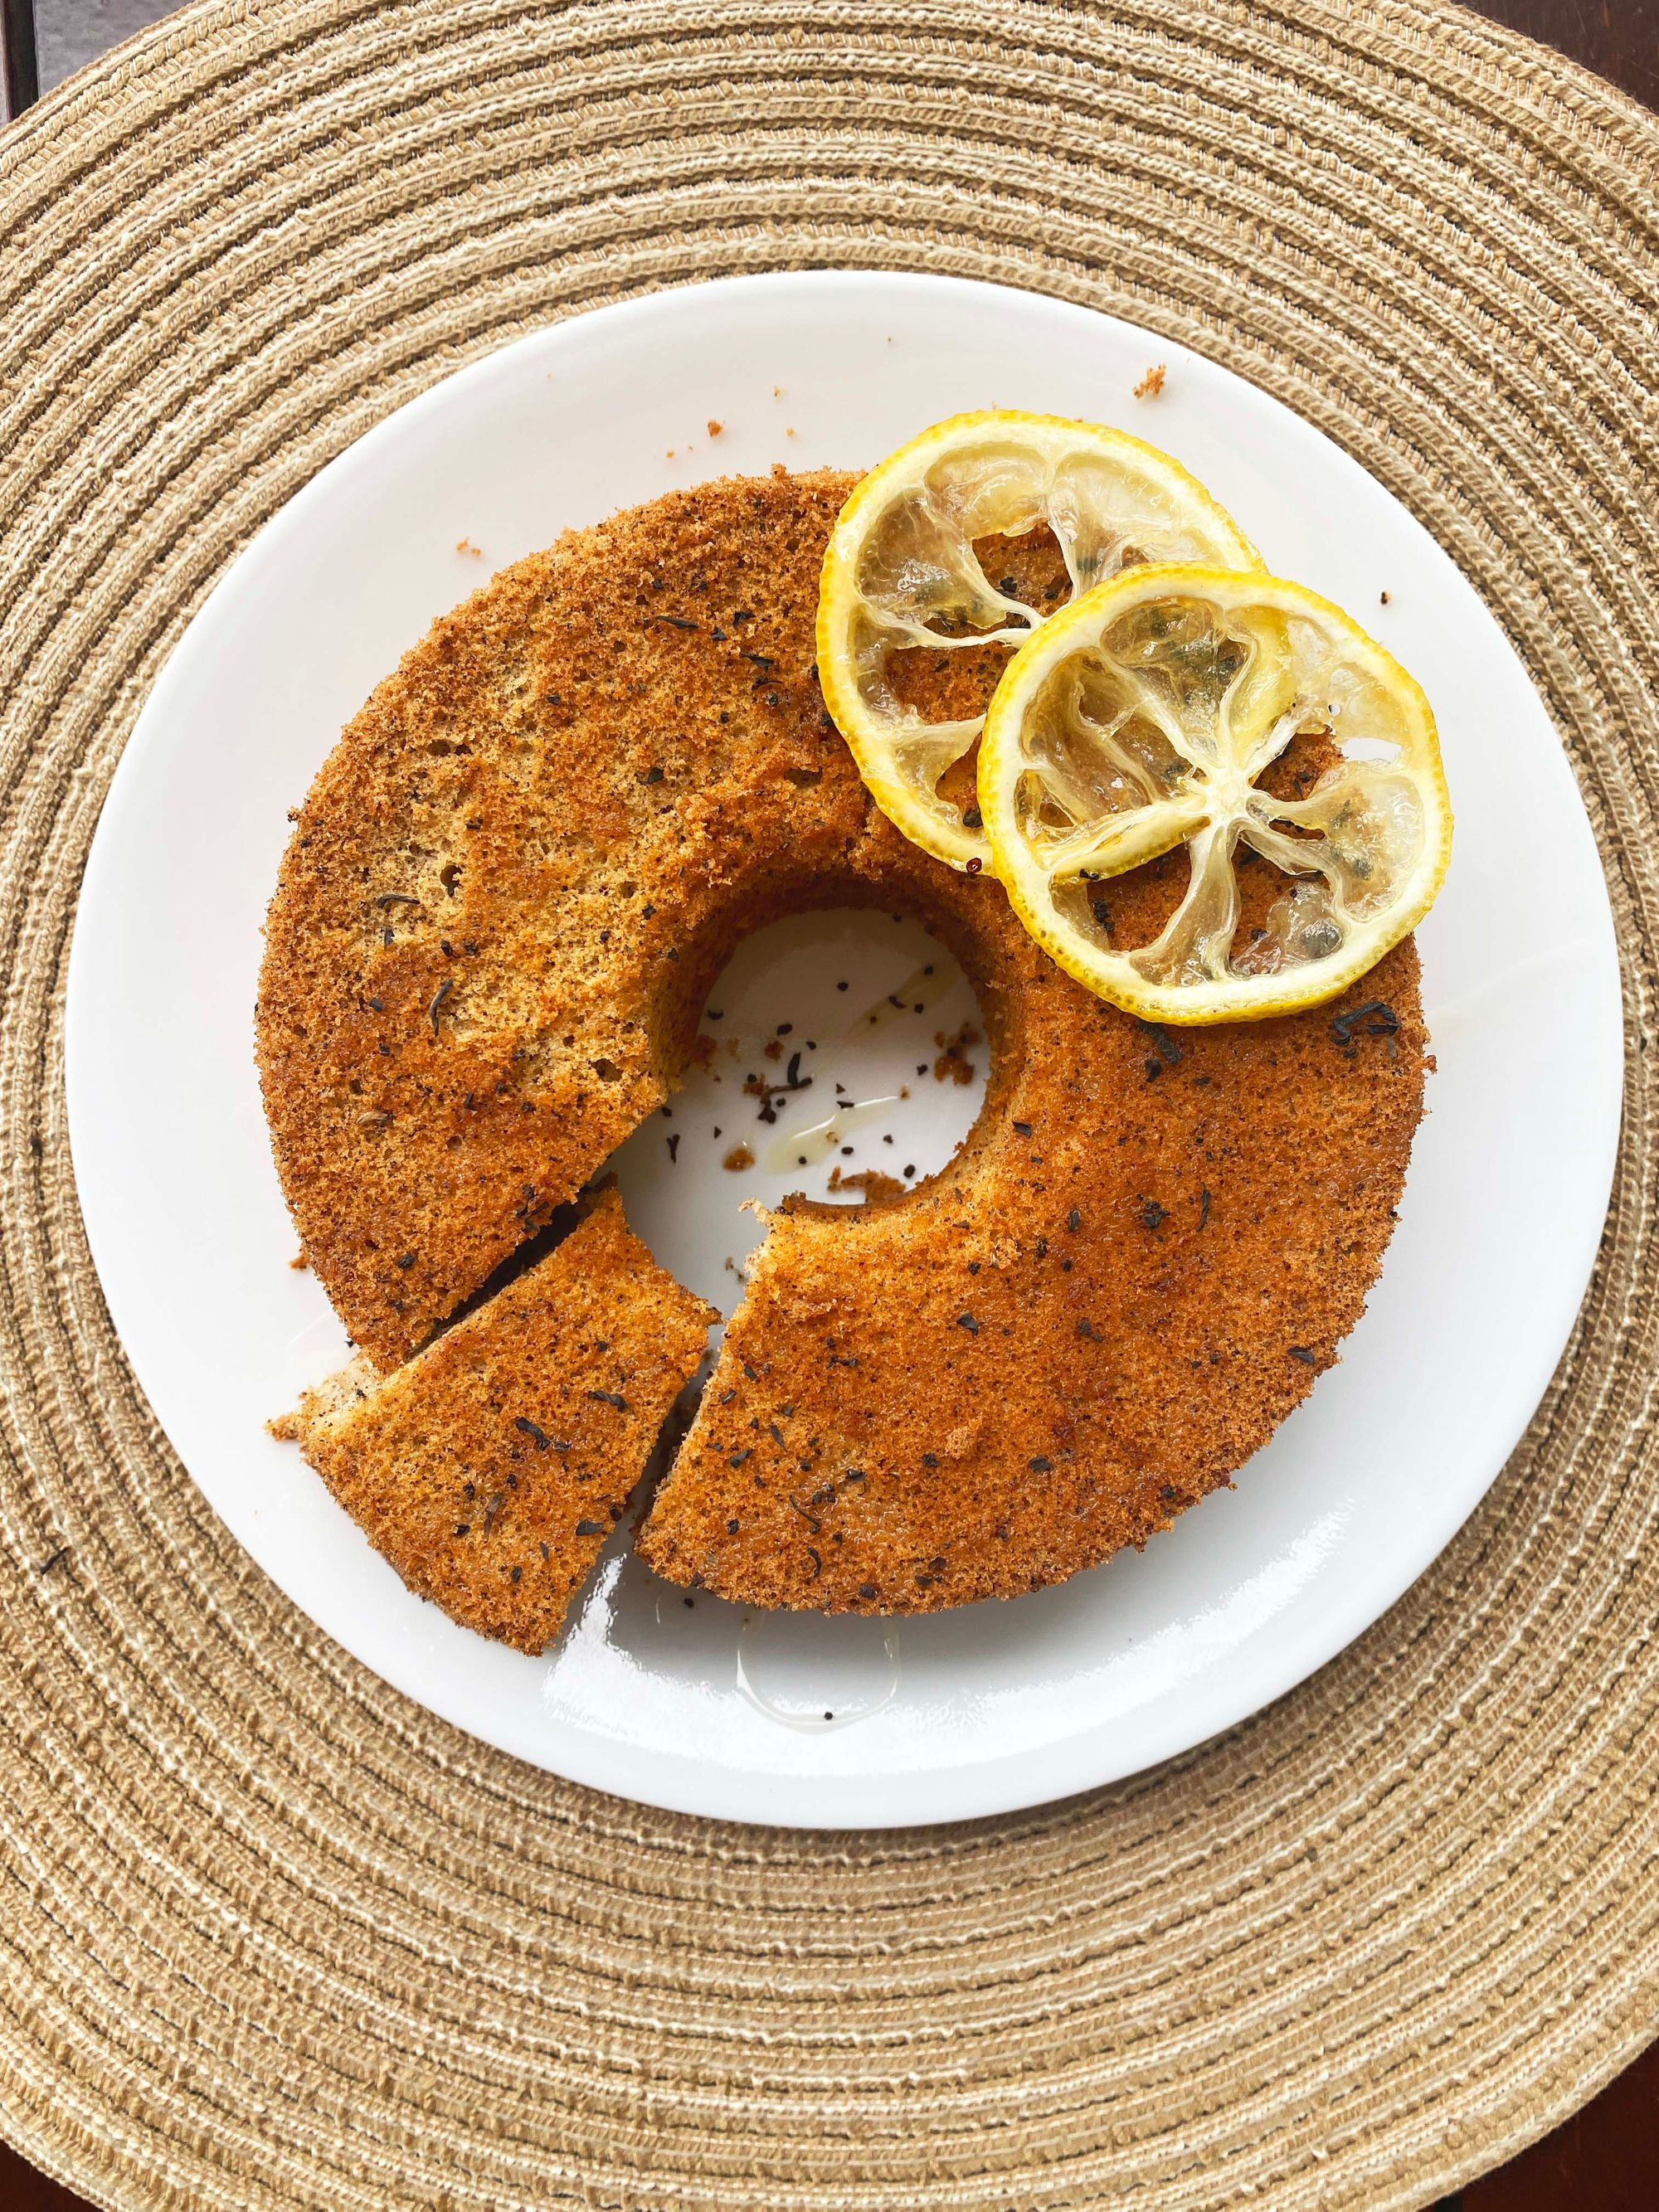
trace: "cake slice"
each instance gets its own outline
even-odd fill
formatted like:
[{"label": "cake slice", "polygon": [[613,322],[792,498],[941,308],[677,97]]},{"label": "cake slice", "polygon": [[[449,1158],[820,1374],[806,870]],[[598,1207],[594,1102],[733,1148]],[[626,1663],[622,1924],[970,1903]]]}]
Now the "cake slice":
[{"label": "cake slice", "polygon": [[618,1194],[606,1188],[574,1232],[546,1257],[386,1377],[362,1358],[308,1395],[271,1432],[293,1441],[409,1587],[467,1627],[534,1655],[553,1638],[641,1476],[675,1396],[696,1370],[715,1312],[667,1275],[627,1226]]}]

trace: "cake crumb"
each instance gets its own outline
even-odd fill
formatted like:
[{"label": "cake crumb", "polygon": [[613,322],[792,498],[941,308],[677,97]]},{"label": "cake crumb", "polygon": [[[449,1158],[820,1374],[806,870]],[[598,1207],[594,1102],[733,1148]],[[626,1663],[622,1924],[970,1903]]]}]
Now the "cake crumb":
[{"label": "cake crumb", "polygon": [[469,538],[464,537],[456,542],[455,550],[457,553],[481,559],[483,556],[482,550],[471,541]]},{"label": "cake crumb", "polygon": [[906,1194],[903,1182],[878,1170],[868,1170],[852,1174],[843,1174],[838,1164],[832,1168],[827,1187],[831,1192],[857,1191],[866,1201],[878,1201]]},{"label": "cake crumb", "polygon": [[729,1150],[724,1158],[722,1164],[726,1170],[733,1172],[744,1172],[755,1165],[754,1153],[747,1144],[740,1142]]},{"label": "cake crumb", "polygon": [[981,1042],[980,1033],[971,1024],[964,1022],[955,1035],[948,1039],[943,1031],[935,1032],[934,1042],[941,1048],[933,1067],[934,1080],[940,1082],[951,1080],[963,1087],[973,1081],[975,1071],[967,1054],[969,1049]]},{"label": "cake crumb", "polygon": [[307,1268],[308,1261],[302,1248],[288,1263],[289,1268],[294,1271],[303,1271]]},{"label": "cake crumb", "polygon": [[724,422],[714,418],[708,418],[706,422],[707,432],[711,439],[718,436],[723,433]]},{"label": "cake crumb", "polygon": [[1149,368],[1134,388],[1133,395],[1137,399],[1155,398],[1163,393],[1167,372],[1165,364],[1161,363]]}]

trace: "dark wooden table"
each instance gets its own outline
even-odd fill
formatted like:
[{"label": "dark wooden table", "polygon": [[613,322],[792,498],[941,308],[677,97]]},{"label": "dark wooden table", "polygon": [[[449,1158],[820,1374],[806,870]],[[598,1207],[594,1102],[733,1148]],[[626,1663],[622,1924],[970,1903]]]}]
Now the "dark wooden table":
[{"label": "dark wooden table", "polygon": [[[1465,2188],[1436,2212],[1659,2212],[1659,2044],[1578,2114],[1505,2166]],[[1652,106],[1659,107],[1659,0],[1474,0],[1477,12],[1553,45]],[[14,114],[35,97],[37,86],[32,0],[0,0],[0,29],[4,34],[6,109]],[[0,2212],[89,2212],[89,2208],[0,2144]],[[87,55],[98,50],[99,0],[79,0]],[[50,0],[60,15],[73,15],[77,0]]]}]

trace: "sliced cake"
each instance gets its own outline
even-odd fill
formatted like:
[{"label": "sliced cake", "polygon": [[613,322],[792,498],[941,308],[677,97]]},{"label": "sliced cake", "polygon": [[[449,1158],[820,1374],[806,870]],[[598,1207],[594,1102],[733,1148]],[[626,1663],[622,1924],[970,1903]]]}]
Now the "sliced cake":
[{"label": "sliced cake", "polygon": [[607,1188],[567,1240],[387,1377],[361,1359],[307,1397],[272,1432],[292,1439],[406,1584],[465,1626],[533,1654],[550,1642],[637,1484],[676,1395],[697,1369],[714,1312],[664,1273],[627,1226],[618,1195]]}]

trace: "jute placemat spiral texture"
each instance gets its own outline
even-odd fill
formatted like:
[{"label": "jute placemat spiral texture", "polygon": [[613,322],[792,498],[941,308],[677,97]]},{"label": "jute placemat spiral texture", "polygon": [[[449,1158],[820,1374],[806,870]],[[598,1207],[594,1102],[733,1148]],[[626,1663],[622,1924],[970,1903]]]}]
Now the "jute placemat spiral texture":
[{"label": "jute placemat spiral texture", "polygon": [[175,18],[62,89],[0,141],[3,866],[0,867],[0,1534],[1,2115],[28,2154],[107,2206],[789,2209],[1417,2207],[1563,2117],[1656,2030],[1659,1574],[1655,1524],[1654,1054],[1631,1054],[1623,1160],[1602,1256],[1577,1335],[1523,1449],[1449,1554],[1370,1635],[1274,1710],[1169,1768],[1079,1801],[963,1829],[870,1838],[744,1832],[606,1801],[511,1763],[416,1709],[331,1647],[227,1540],[158,1433],[111,1333],[85,1246],[66,1149],[59,1048],[64,965],[80,871],[110,773],[161,660],[240,545],[326,459],[404,399],[530,326],[644,289],[740,270],[826,264],[963,271],[1101,306],[1224,360],[1329,430],[1415,509],[1486,592],[1551,700],[1607,860],[1636,1037],[1651,1030],[1659,883],[1656,829],[1659,128],[1592,79],[1436,0],[893,0],[884,5],[668,0],[222,0]]}]

